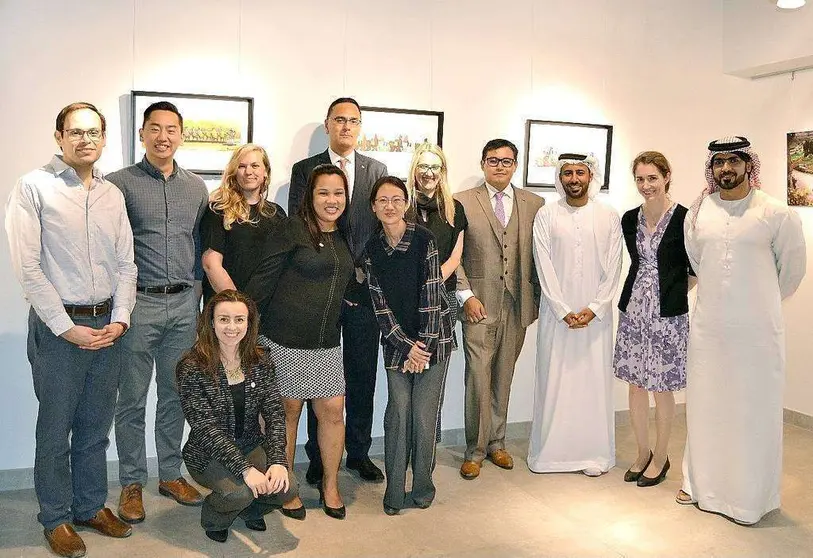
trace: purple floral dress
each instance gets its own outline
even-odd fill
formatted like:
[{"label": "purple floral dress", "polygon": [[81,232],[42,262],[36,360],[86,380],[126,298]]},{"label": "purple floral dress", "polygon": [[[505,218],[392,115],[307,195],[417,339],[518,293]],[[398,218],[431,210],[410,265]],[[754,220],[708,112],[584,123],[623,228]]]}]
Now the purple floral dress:
[{"label": "purple floral dress", "polygon": [[672,217],[676,204],[663,215],[653,234],[649,233],[643,211],[639,210],[638,227],[636,241],[640,259],[640,264],[626,312],[620,312],[614,359],[615,377],[649,391],[678,391],[686,386],[686,361],[689,326],[688,314],[671,317],[660,317],[660,294],[657,261],[657,251],[666,228]]}]

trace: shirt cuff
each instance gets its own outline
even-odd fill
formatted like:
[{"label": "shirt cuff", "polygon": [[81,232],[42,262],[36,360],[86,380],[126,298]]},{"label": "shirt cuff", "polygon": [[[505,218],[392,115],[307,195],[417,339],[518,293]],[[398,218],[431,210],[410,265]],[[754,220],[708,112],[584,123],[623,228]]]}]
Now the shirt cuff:
[{"label": "shirt cuff", "polygon": [[600,313],[601,305],[597,303],[593,302],[587,305],[587,307],[595,314],[596,318],[600,321],[602,321],[602,314]]},{"label": "shirt cuff", "polygon": [[63,313],[46,323],[47,327],[57,336],[60,336],[72,328],[75,324],[67,313],[63,311]]},{"label": "shirt cuff", "polygon": [[473,290],[469,289],[464,290],[460,290],[456,291],[456,296],[461,307],[468,299],[474,296]]},{"label": "shirt cuff", "polygon": [[130,312],[124,307],[113,308],[110,323],[120,322],[126,325],[126,329],[129,329],[130,325]]}]

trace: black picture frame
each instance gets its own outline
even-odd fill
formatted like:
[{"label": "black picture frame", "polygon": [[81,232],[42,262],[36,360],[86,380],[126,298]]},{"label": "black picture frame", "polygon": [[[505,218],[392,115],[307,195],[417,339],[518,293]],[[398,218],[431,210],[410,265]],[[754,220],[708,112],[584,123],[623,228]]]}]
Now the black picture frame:
[{"label": "black picture frame", "polygon": [[555,168],[559,154],[571,152],[582,153],[594,156],[601,162],[604,181],[600,191],[605,192],[609,191],[613,125],[544,120],[528,120],[526,122],[524,153],[524,184],[526,188],[544,191],[555,191]]},{"label": "black picture frame", "polygon": [[153,102],[166,101],[173,103],[179,110],[184,119],[184,142],[175,153],[175,159],[179,166],[197,174],[215,176],[222,174],[234,150],[239,146],[253,141],[253,123],[254,101],[253,97],[244,97],[135,90],[131,92],[131,117],[132,123],[131,162],[135,163],[142,158],[145,151],[139,136],[139,130],[142,126],[144,110]]}]

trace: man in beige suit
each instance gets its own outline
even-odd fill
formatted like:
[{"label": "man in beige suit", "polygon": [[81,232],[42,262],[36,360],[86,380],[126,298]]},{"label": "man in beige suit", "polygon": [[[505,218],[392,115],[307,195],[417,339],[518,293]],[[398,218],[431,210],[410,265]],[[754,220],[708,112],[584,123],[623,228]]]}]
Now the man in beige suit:
[{"label": "man in beige suit", "polygon": [[493,139],[483,147],[481,162],[485,183],[455,196],[464,207],[468,222],[461,265],[458,270],[457,294],[463,309],[463,335],[466,366],[465,426],[467,447],[460,473],[466,480],[478,477],[482,460],[487,457],[496,465],[505,469],[513,469],[513,459],[505,449],[504,443],[509,396],[515,365],[523,344],[526,328],[537,319],[540,289],[535,272],[532,251],[532,228],[535,215],[545,202],[542,198],[511,185],[511,179],[516,169],[518,149],[514,144],[504,139]]}]

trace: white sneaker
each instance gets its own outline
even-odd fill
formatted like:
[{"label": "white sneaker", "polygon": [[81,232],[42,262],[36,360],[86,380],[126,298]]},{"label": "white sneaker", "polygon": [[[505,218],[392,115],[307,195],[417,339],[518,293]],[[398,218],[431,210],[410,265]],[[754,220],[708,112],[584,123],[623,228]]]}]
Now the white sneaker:
[{"label": "white sneaker", "polygon": [[582,471],[583,474],[589,477],[597,477],[601,476],[604,472],[600,469],[599,468],[591,467],[592,468],[587,468]]}]

